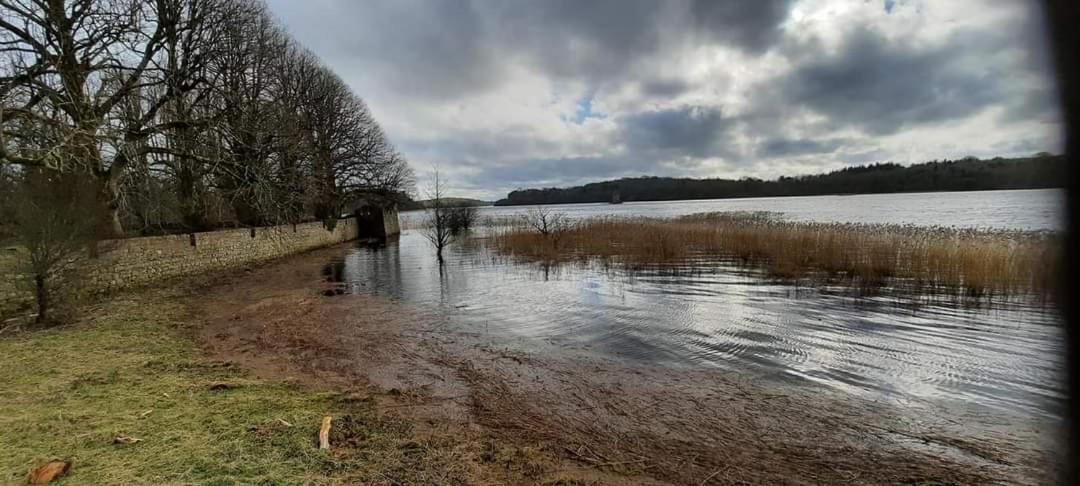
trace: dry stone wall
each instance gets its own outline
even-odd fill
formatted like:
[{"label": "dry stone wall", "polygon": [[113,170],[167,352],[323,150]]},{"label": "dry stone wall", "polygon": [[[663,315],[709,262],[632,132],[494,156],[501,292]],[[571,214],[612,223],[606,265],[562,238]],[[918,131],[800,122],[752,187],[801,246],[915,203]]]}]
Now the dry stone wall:
[{"label": "dry stone wall", "polygon": [[[328,231],[321,222],[248,229],[234,229],[190,234],[135,238],[103,241],[98,244],[98,257],[86,259],[83,265],[84,275],[81,284],[84,291],[92,293],[105,293],[158,284],[181,277],[237,268],[321,247],[356,239],[359,235],[355,218],[347,218],[338,221],[333,231]],[[0,316],[10,314],[29,307],[33,300],[29,289],[19,281],[17,249],[10,249],[0,260],[0,271],[4,276],[0,286]]]}]

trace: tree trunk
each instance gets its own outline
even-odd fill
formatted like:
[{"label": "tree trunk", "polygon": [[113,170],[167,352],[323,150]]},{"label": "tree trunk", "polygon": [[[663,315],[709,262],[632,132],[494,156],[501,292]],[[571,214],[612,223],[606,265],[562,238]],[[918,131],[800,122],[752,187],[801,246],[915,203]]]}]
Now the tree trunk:
[{"label": "tree trunk", "polygon": [[120,208],[115,206],[110,205],[108,210],[109,236],[114,237],[122,237],[124,234],[124,229],[120,217]]},{"label": "tree trunk", "polygon": [[48,307],[48,289],[47,291],[45,276],[39,274],[34,276],[35,286],[35,299],[37,304],[38,310],[36,321],[39,324],[43,323],[47,319]]},{"label": "tree trunk", "polygon": [[94,137],[98,129],[97,124],[93,121],[80,124],[74,136],[70,155],[76,160],[80,160],[89,170],[88,176],[96,178],[100,188],[99,193],[98,236],[103,239],[122,237],[124,232],[120,217],[120,181],[121,173],[120,168],[123,164],[124,153],[119,153],[113,163],[113,167],[105,169],[101,153],[97,146],[98,140]]},{"label": "tree trunk", "polygon": [[193,162],[186,160],[177,161],[178,169],[177,174],[176,189],[183,224],[186,230],[190,232],[205,231],[209,226],[206,214],[206,206],[203,201],[202,191]]},{"label": "tree trunk", "polygon": [[107,178],[102,196],[105,212],[102,216],[102,238],[119,238],[124,236],[124,230],[120,215],[120,209],[119,204],[120,198],[119,177],[115,177],[110,174]]}]

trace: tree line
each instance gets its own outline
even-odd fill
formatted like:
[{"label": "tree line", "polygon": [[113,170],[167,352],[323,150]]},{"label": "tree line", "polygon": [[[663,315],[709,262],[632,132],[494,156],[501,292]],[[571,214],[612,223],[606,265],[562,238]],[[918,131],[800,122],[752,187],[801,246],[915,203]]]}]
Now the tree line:
[{"label": "tree line", "polygon": [[566,188],[528,189],[511,191],[507,197],[496,202],[496,206],[546,204],[611,202],[616,194],[623,201],[650,201],[847,194],[1016,189],[1029,189],[1062,187],[1066,168],[1065,156],[1040,153],[1031,157],[982,160],[972,157],[956,160],[935,161],[908,166],[892,163],[880,163],[850,167],[822,174],[764,180],[755,178],[731,179],[704,179],[649,177],[627,178]]},{"label": "tree line", "polygon": [[94,193],[95,225],[100,237],[165,231],[192,232],[227,224],[254,226],[336,218],[354,199],[394,198],[410,189],[413,177],[404,157],[390,143],[364,102],[335,74],[283,30],[260,0],[0,0],[0,186],[10,207],[26,185],[38,192],[72,193],[58,184],[89,186]]}]

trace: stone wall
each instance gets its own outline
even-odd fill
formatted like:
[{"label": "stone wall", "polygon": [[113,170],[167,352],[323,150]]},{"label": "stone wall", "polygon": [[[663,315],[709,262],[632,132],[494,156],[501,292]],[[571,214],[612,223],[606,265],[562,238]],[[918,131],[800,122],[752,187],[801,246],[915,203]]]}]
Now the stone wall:
[{"label": "stone wall", "polygon": [[[85,259],[82,287],[85,292],[100,294],[157,284],[180,277],[238,268],[288,255],[355,239],[358,235],[355,218],[339,220],[332,232],[326,230],[321,222],[316,222],[265,228],[221,230],[201,233],[102,241],[98,245],[98,257]],[[32,297],[27,286],[21,285],[17,274],[18,250],[10,249],[0,260],[0,271],[4,276],[0,284],[0,317],[30,307]]]},{"label": "stone wall", "polygon": [[391,207],[383,209],[384,233],[387,237],[391,237],[399,235],[401,232],[401,228],[399,214],[398,210],[396,206],[391,206]]}]

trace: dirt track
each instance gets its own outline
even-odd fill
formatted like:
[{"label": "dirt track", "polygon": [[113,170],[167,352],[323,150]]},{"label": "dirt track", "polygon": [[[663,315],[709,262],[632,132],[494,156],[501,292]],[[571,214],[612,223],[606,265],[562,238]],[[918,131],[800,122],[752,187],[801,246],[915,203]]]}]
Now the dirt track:
[{"label": "dirt track", "polygon": [[[407,418],[417,430],[437,430],[470,445],[479,468],[517,468],[514,476],[478,475],[477,482],[512,480],[525,483],[564,481],[609,484],[644,483],[706,484],[937,483],[984,484],[988,482],[1043,484],[1053,480],[1052,437],[1047,430],[1013,416],[936,409],[930,404],[883,405],[820,389],[787,385],[770,378],[717,370],[693,370],[635,366],[589,357],[546,356],[495,349],[477,336],[448,327],[436,309],[407,308],[379,298],[348,295],[323,296],[329,285],[319,273],[323,264],[346,249],[337,247],[306,254],[246,273],[198,292],[191,301],[207,322],[201,334],[208,350],[220,358],[242,364],[260,374],[351,392],[377,402],[384,411]],[[493,444],[508,445],[518,451],[532,451],[537,457],[492,459]]]}]

